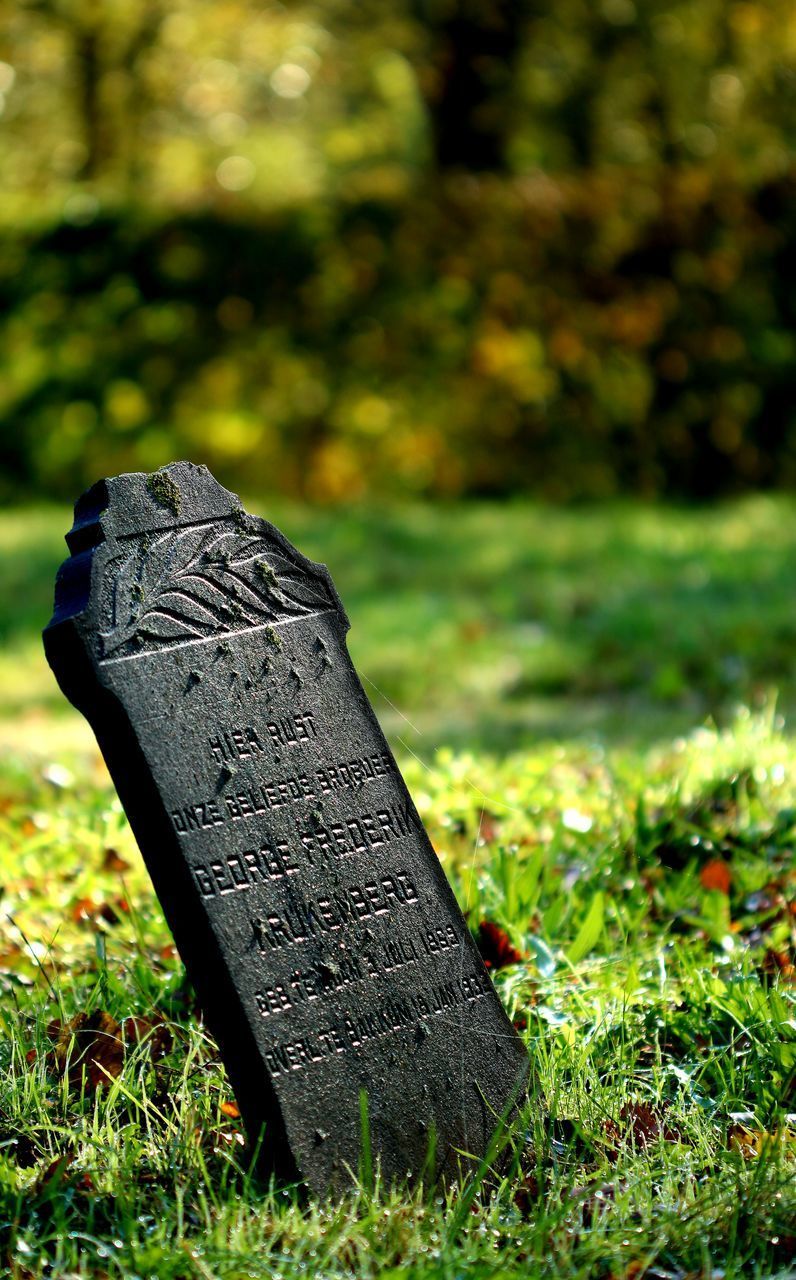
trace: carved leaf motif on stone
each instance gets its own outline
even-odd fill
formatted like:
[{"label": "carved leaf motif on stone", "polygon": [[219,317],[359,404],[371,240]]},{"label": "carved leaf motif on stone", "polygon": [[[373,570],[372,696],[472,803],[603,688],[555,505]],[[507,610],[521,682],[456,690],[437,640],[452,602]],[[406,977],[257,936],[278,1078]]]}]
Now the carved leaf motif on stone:
[{"label": "carved leaf motif on stone", "polygon": [[329,610],[335,606],[323,578],[311,574],[282,551],[265,535],[242,534],[237,528],[214,525],[163,532],[151,542],[140,542],[107,566],[112,578],[109,625],[103,632],[103,657],[120,656],[194,639],[204,638]]}]

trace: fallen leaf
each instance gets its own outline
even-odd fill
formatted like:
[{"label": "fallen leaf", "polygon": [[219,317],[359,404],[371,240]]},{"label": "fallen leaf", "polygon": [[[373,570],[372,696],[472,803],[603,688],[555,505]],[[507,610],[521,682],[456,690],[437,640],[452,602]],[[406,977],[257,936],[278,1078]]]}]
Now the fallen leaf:
[{"label": "fallen leaf", "polygon": [[489,969],[496,970],[514,964],[523,962],[526,958],[512,943],[506,931],[500,926],[491,921],[481,921],[476,939],[477,945],[485,965]]},{"label": "fallen leaf", "polygon": [[482,812],[479,825],[479,834],[481,839],[488,844],[494,842],[498,837],[500,828],[498,819],[487,811]]},{"label": "fallen leaf", "polygon": [[112,872],[119,873],[129,869],[130,863],[125,859],[113,848],[109,847],[104,852],[102,863],[102,869],[107,872]]},{"label": "fallen leaf", "polygon": [[0,972],[7,972],[15,970],[21,964],[29,963],[29,956],[18,944],[12,944],[0,951]]},{"label": "fallen leaf", "polygon": [[241,1146],[245,1146],[245,1137],[240,1131],[234,1130],[232,1131],[222,1131],[218,1133],[217,1140],[225,1145],[230,1146],[237,1144]]},{"label": "fallen leaf", "polygon": [[769,948],[765,953],[763,961],[764,974],[775,977],[779,976],[783,982],[792,985],[796,984],[796,964],[788,951]]},{"label": "fallen leaf", "polygon": [[608,1212],[615,1201],[617,1190],[623,1188],[624,1184],[604,1183],[598,1186],[591,1183],[583,1186],[574,1185],[566,1196],[580,1212],[583,1226],[588,1229]]},{"label": "fallen leaf", "polygon": [[615,1151],[623,1144],[631,1143],[636,1146],[646,1146],[659,1139],[669,1142],[677,1142],[681,1140],[681,1135],[666,1124],[661,1112],[656,1110],[647,1103],[635,1101],[624,1104],[620,1111],[618,1121],[608,1119],[603,1126],[605,1135],[610,1147]]},{"label": "fallen leaf", "polygon": [[486,633],[487,628],[482,620],[473,618],[463,621],[460,625],[459,630],[463,639],[469,643],[472,643],[482,638]]},{"label": "fallen leaf", "polygon": [[751,1159],[759,1156],[764,1143],[769,1135],[762,1131],[752,1130],[741,1124],[735,1124],[729,1127],[727,1138],[729,1147],[737,1151],[746,1159]]},{"label": "fallen leaf", "polygon": [[46,1189],[50,1195],[54,1194],[61,1194],[62,1184],[68,1179],[71,1187],[90,1195],[94,1194],[95,1188],[91,1175],[87,1172],[69,1174],[76,1156],[76,1152],[65,1152],[48,1163],[40,1173],[34,1185],[35,1192],[40,1193]]},{"label": "fallen leaf", "polygon": [[671,1133],[665,1129],[661,1118],[648,1104],[637,1102],[624,1105],[620,1112],[620,1119],[629,1128],[633,1138],[637,1144],[645,1145],[661,1136],[667,1136],[667,1140],[671,1140]]},{"label": "fallen leaf", "polygon": [[721,859],[713,859],[704,865],[700,872],[700,882],[705,890],[716,890],[726,895],[730,893],[731,879],[730,867]]},{"label": "fallen leaf", "polygon": [[74,922],[83,924],[87,923],[94,924],[99,921],[112,925],[118,924],[120,919],[119,910],[127,911],[129,909],[122,899],[113,904],[108,902],[96,903],[92,898],[84,897],[73,903],[70,912],[71,917]]},{"label": "fallen leaf", "polygon": [[49,1162],[40,1173],[35,1184],[36,1191],[40,1191],[49,1183],[62,1181],[65,1174],[75,1158],[75,1152],[67,1152],[59,1155]]},{"label": "fallen leaf", "polygon": [[150,1056],[154,1063],[171,1050],[173,1043],[171,1031],[164,1018],[158,1013],[149,1018],[138,1016],[131,1016],[123,1020],[123,1029],[124,1039],[127,1044],[142,1044],[149,1049]]},{"label": "fallen leaf", "polygon": [[620,1274],[616,1273],[612,1273],[612,1277],[616,1274],[616,1280],[641,1280],[642,1277],[647,1274],[647,1262],[640,1260],[634,1260],[629,1262],[625,1270]]},{"label": "fallen leaf", "polygon": [[220,1110],[222,1114],[229,1118],[236,1119],[240,1117],[240,1112],[236,1103],[230,1101],[226,1101],[221,1104]]},{"label": "fallen leaf", "polygon": [[541,1193],[537,1176],[533,1173],[526,1173],[516,1186],[514,1192],[514,1202],[523,1218],[529,1219],[537,1205]]},{"label": "fallen leaf", "polygon": [[124,1045],[120,1026],[107,1012],[97,1011],[91,1014],[80,1012],[64,1024],[55,1020],[48,1025],[47,1034],[54,1043],[49,1065],[58,1073],[67,1076],[71,1087],[79,1089],[85,1081],[89,1088],[95,1089],[107,1083],[109,1078],[119,1077],[122,1069],[124,1056]]}]

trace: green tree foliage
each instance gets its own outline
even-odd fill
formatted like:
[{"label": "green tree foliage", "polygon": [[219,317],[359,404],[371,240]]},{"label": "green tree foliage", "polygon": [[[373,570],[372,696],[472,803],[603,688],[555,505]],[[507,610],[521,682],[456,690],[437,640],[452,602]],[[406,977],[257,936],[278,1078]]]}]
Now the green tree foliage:
[{"label": "green tree foliage", "polygon": [[788,0],[561,0],[555,5],[537,0],[316,0],[263,7],[252,0],[35,0],[4,2],[0,55],[3,143],[0,165],[0,461],[8,494],[36,488],[66,494],[105,471],[156,466],[179,454],[207,461],[231,484],[277,488],[317,499],[390,491],[444,494],[526,491],[561,499],[626,491],[702,496],[746,487],[796,484],[793,264],[796,223],[796,12]]}]

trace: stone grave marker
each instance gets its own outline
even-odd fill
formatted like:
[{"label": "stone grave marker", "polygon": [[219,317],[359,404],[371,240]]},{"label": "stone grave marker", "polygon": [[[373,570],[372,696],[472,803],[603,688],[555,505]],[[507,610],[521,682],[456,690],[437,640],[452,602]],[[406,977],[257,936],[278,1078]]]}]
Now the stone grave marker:
[{"label": "stone grave marker", "polygon": [[308,561],[270,523],[252,516],[202,467],[179,462],[151,475],[129,474],[101,481],[79,499],[67,541],[71,554],[57,575],[55,613],[44,634],[47,657],[65,694],[91,722],[177,944],[219,1047],[249,1133],[255,1140],[265,1124],[263,1158],[280,1176],[302,1178],[319,1195],[345,1184],[360,1164],[364,1090],[372,1153],[387,1179],[418,1176],[435,1141],[437,1171],[448,1177],[482,1156],[503,1112],[522,1091],[527,1055],[499,1001],[346,650],[348,619],[326,568]]}]

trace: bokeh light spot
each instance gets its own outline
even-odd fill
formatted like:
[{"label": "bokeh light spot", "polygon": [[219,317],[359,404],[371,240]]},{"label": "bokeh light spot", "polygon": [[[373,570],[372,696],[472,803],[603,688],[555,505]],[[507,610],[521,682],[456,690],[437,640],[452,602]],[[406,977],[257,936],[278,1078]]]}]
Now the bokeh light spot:
[{"label": "bokeh light spot", "polygon": [[256,170],[254,164],[246,157],[238,155],[232,155],[221,162],[216,171],[216,177],[220,186],[227,190],[235,192],[242,191],[251,185],[254,179]]},{"label": "bokeh light spot", "polygon": [[278,96],[287,99],[295,99],[300,97],[308,90],[311,80],[310,72],[305,67],[293,62],[285,62],[275,69],[270,78],[270,86]]}]

